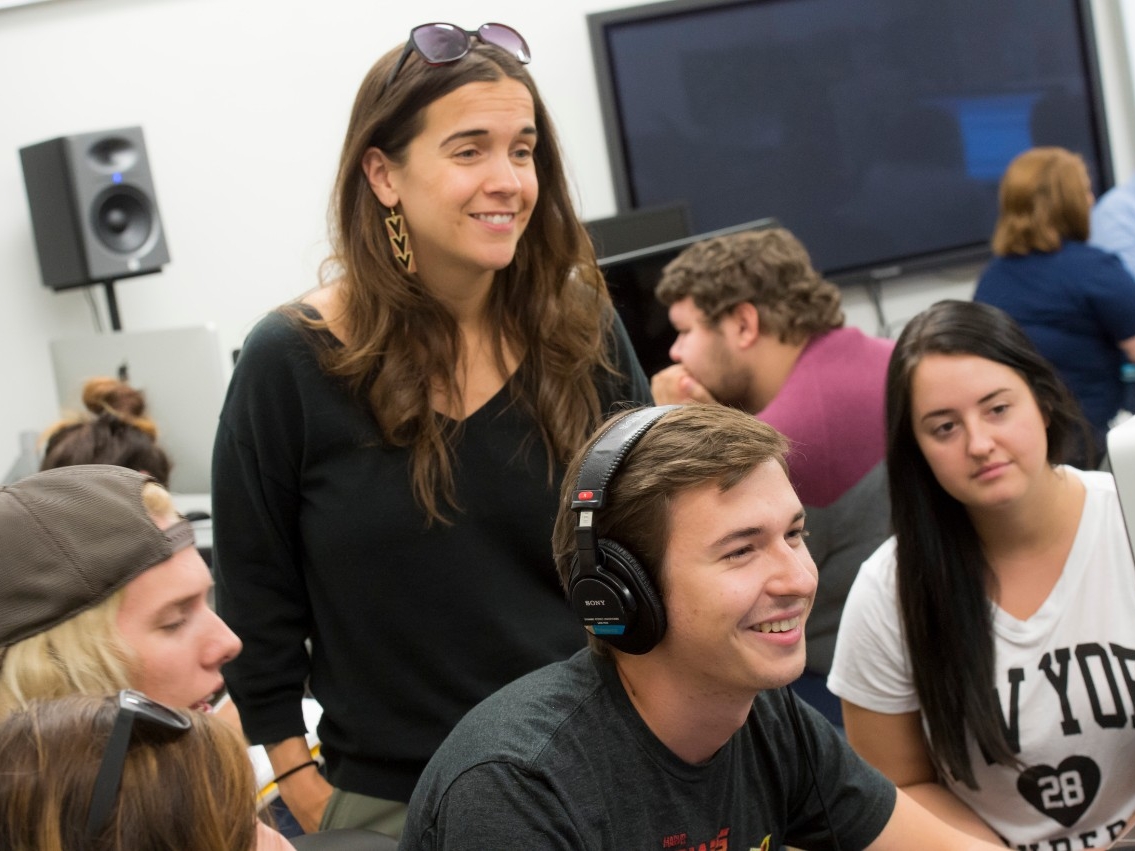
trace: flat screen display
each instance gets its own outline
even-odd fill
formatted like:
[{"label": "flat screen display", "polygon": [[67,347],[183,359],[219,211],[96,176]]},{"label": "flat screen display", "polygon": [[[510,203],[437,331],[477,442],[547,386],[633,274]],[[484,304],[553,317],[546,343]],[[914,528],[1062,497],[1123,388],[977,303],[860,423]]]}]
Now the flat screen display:
[{"label": "flat screen display", "polygon": [[135,332],[119,332],[57,339],[49,342],[60,409],[64,417],[83,413],[82,391],[87,379],[100,376],[117,377],[145,393],[147,414],[158,427],[157,441],[171,459],[170,489],[177,494],[209,494],[211,489],[211,466],[214,437],[230,374],[223,358],[218,331],[213,325]]},{"label": "flat screen display", "polygon": [[1060,145],[1084,155],[1097,194],[1113,183],[1090,14],[1086,0],[746,0],[676,0],[588,15],[619,209],[686,203],[695,234],[773,216],[802,240],[818,268],[840,280],[881,277],[983,257],[996,219],[998,180],[1012,156],[1034,145]]}]

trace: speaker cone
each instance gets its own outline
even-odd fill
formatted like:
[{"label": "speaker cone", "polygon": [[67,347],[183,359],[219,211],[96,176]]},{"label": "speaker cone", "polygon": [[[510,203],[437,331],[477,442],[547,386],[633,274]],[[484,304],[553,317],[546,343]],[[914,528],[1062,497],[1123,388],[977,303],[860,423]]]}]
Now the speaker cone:
[{"label": "speaker cone", "polygon": [[154,228],[154,219],[150,202],[146,196],[129,186],[119,185],[107,189],[96,198],[92,211],[94,231],[102,244],[113,251],[125,254],[136,252],[146,245]]}]

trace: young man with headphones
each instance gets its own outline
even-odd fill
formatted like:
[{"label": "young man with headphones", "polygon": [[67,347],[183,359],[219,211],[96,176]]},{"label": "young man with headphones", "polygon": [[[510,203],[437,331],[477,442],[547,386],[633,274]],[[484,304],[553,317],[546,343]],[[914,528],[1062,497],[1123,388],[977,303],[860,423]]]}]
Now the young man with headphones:
[{"label": "young man with headphones", "polygon": [[783,846],[841,851],[975,851],[995,848],[938,821],[855,755],[828,722],[808,706],[798,706],[785,686],[801,674],[805,660],[804,631],[816,592],[817,570],[805,544],[804,510],[785,473],[786,441],[777,431],[742,412],[708,404],[640,409],[617,417],[589,442],[567,470],[553,541],[558,569],[574,609],[589,634],[591,648],[515,681],[470,711],[433,757],[413,794],[400,849],[686,849],[775,851]]}]

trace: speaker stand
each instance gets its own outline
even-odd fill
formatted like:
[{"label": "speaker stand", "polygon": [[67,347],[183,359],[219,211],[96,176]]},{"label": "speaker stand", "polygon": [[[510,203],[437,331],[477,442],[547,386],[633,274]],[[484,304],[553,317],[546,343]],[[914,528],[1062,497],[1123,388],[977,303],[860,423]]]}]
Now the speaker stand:
[{"label": "speaker stand", "polygon": [[114,286],[115,280],[107,280],[102,282],[105,289],[108,311],[112,331],[118,331],[122,330]]}]

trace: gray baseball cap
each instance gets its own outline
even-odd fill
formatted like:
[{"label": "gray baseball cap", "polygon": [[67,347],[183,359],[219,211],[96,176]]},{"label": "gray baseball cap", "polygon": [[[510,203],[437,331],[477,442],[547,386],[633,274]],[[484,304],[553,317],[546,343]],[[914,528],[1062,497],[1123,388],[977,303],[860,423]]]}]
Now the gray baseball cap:
[{"label": "gray baseball cap", "polygon": [[143,504],[142,489],[151,477],[129,469],[106,465],[78,465],[39,472],[0,489],[0,647],[6,647],[51,628],[102,602],[145,570],[169,559],[173,554],[193,544],[193,533],[188,521],[178,521],[166,530],[159,529]]}]

